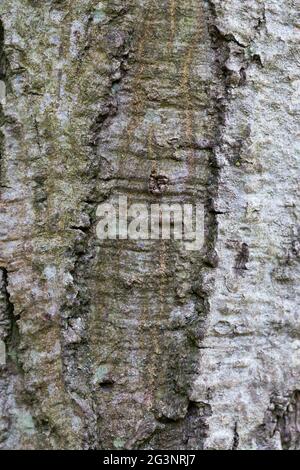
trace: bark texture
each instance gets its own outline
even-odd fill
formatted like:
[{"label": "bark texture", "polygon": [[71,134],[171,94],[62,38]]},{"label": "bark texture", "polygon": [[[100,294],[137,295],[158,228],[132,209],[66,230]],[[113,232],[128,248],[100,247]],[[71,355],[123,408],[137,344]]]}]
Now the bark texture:
[{"label": "bark texture", "polygon": [[[6,89],[0,112],[0,342],[7,359],[0,366],[0,449],[300,449],[300,320],[298,311],[300,242],[299,211],[299,117],[300,110],[299,5],[294,0],[76,0],[0,0],[0,91]],[[121,194],[131,202],[203,203],[205,207],[205,242],[201,251],[185,251],[178,241],[99,241],[96,236],[96,208],[102,201],[114,201]]]}]

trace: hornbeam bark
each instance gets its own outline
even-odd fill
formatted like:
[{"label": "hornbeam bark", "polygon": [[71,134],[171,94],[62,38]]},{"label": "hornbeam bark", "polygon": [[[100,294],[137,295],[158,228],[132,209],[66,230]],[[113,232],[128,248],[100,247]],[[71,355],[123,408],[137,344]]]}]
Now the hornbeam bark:
[{"label": "hornbeam bark", "polygon": [[[300,449],[300,344],[298,311],[300,239],[299,220],[299,104],[300,64],[298,58],[300,31],[296,2],[289,0],[101,0],[0,0],[0,338],[0,442],[1,449],[290,449]],[[205,243],[200,251],[186,251],[177,240],[99,240],[96,235],[98,204],[116,201],[121,195],[131,203],[196,203],[205,205]]]}]

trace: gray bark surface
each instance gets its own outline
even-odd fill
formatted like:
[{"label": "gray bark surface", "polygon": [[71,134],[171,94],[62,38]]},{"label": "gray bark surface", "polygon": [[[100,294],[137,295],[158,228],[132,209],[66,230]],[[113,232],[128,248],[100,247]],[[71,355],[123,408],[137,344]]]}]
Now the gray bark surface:
[{"label": "gray bark surface", "polygon": [[[0,353],[5,351],[5,360],[0,365],[0,449],[255,449],[300,450],[300,373],[299,264],[300,252],[299,197],[300,27],[298,2],[291,0],[73,0],[0,0],[0,296]],[[187,251],[176,241],[98,240],[96,210],[101,201],[114,202],[120,194],[131,202],[156,203],[202,203],[205,207],[205,242],[201,251]]]}]

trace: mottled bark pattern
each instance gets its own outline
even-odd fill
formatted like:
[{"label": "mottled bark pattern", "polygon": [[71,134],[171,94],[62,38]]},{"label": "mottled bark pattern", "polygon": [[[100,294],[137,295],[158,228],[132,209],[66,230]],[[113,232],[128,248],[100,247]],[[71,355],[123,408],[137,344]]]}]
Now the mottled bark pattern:
[{"label": "mottled bark pattern", "polygon": [[[300,244],[298,199],[299,155],[299,82],[297,5],[292,0],[159,0],[45,0],[2,0],[0,6],[0,81],[7,89],[0,111],[0,339],[6,353],[6,364],[0,365],[0,449],[299,449],[300,338],[297,312]],[[201,251],[186,251],[178,241],[98,241],[96,234],[96,210],[99,202],[116,202],[119,196],[126,196],[131,203],[202,203],[205,207],[205,242]]]}]

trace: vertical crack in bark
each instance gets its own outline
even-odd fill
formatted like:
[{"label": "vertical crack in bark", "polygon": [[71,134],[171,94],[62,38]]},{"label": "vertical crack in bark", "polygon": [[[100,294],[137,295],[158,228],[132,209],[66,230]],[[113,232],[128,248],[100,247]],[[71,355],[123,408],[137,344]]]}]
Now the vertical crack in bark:
[{"label": "vertical crack in bark", "polygon": [[8,274],[6,269],[0,267],[0,334],[1,350],[0,373],[0,449],[15,431],[15,420],[10,406],[13,392],[17,393],[15,386],[16,382],[22,383],[23,373],[19,360],[19,345],[20,339],[18,321],[18,317],[15,316],[14,310],[14,306],[11,301],[8,286]]},{"label": "vertical crack in bark", "polygon": [[232,450],[238,450],[239,444],[239,438],[238,427],[238,423],[236,422],[234,426],[234,434],[233,441]]},{"label": "vertical crack in bark", "polygon": [[300,445],[300,391],[296,389],[289,397],[284,404],[278,400],[277,404],[275,401],[275,411],[274,415],[276,415],[277,425],[276,429],[280,432],[281,441],[283,450],[295,450],[299,449]]},{"label": "vertical crack in bark", "polygon": [[[4,31],[3,24],[0,18],[0,88],[1,86],[0,93],[0,99],[3,99],[2,93],[5,91],[6,73],[6,59],[4,51]],[[1,187],[3,183],[2,180],[2,161],[3,147],[3,143],[4,137],[1,128],[3,124],[4,118],[2,103],[0,101],[0,196],[1,194]],[[4,86],[1,84],[4,83]]]},{"label": "vertical crack in bark", "polygon": [[10,299],[10,295],[8,291],[8,274],[6,269],[2,268],[0,269],[1,273],[2,282],[1,291],[1,304],[3,309],[1,322],[1,326],[4,326],[4,339],[6,347],[6,361],[7,367],[12,367],[14,368],[19,367],[19,362],[18,357],[20,336],[19,334],[18,319],[15,315],[14,310],[14,306]]},{"label": "vertical crack in bark", "polygon": [[270,442],[270,438],[274,438],[275,435],[279,436],[281,447],[284,450],[298,450],[300,446],[300,390],[296,390],[288,394],[282,395],[275,394],[272,396],[270,405],[266,413],[263,425],[257,430],[258,442],[260,448],[267,449]]}]

